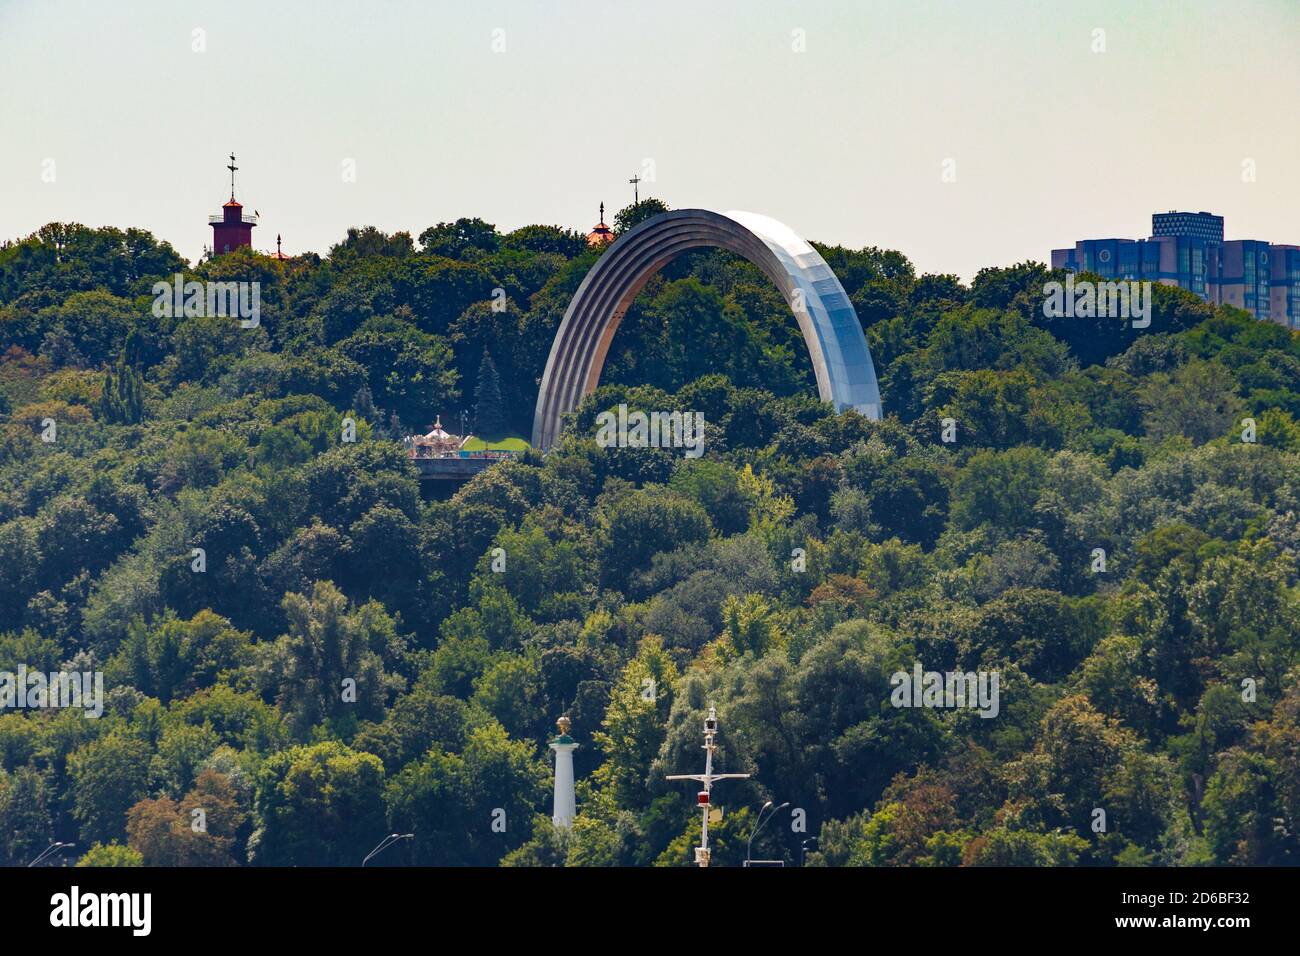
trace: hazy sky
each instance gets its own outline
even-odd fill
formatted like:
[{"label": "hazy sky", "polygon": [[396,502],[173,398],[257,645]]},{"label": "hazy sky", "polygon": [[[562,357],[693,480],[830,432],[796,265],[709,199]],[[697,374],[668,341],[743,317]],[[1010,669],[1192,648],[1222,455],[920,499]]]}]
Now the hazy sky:
[{"label": "hazy sky", "polygon": [[[427,2],[314,0],[0,0],[0,238],[17,238],[52,220],[145,227],[195,259],[210,240],[207,218],[228,198],[227,153],[238,153],[240,200],[262,214],[254,245],[267,251],[282,232],[286,252],[324,251],[353,224],[412,231],[462,216],[481,216],[504,230],[535,222],[589,229],[602,199],[611,210],[631,202],[630,176],[652,167],[655,180],[641,189],[673,206],[764,212],[818,241],[899,248],[923,271],[954,272],[967,279],[981,266],[1010,264],[1086,237],[1147,235],[1156,209],[1210,210],[1225,216],[1227,237],[1300,243],[1300,2],[1296,0],[1000,0],[843,2],[550,0]],[[945,159],[954,160],[956,182],[941,181]],[[1255,182],[1243,182],[1243,161],[1254,161]],[[196,28],[204,31],[206,51],[194,52]],[[347,159],[355,161],[355,182],[343,181]]]}]

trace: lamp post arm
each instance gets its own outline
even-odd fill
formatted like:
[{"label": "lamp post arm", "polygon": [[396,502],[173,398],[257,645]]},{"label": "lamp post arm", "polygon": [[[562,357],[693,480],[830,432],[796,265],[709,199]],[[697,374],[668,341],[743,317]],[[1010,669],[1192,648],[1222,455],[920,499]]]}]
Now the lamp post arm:
[{"label": "lamp post arm", "polygon": [[405,834],[391,834],[382,841],[362,862],[362,868],[375,856],[382,852],[394,844],[403,840],[413,838],[414,833],[407,833]]},{"label": "lamp post arm", "polygon": [[60,850],[73,846],[75,844],[55,841],[43,851],[27,865],[28,868],[35,867],[44,860]]},{"label": "lamp post arm", "polygon": [[361,866],[365,867],[370,860],[393,843],[397,841],[399,835],[395,834],[390,834],[383,839],[363,860]]},{"label": "lamp post arm", "polygon": [[[766,820],[762,820],[762,813],[760,812],[760,822],[751,834],[749,843],[751,847],[753,840],[766,824],[781,810],[789,806],[791,804],[787,801],[773,809],[771,813],[767,816]],[[747,847],[747,861],[749,858],[749,850]]]}]

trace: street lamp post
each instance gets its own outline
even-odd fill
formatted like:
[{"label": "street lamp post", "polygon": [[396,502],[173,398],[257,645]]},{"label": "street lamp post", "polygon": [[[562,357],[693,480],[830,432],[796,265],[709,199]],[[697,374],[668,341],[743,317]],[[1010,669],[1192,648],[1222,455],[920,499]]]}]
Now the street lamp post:
[{"label": "street lamp post", "polygon": [[768,808],[772,806],[773,801],[768,800],[760,810],[754,829],[752,831],[747,844],[747,852],[744,866],[748,868],[751,864],[751,856],[753,840],[762,829],[776,814],[790,805],[788,801],[775,808],[765,821],[763,815]]},{"label": "street lamp post", "polygon": [[803,867],[807,851],[811,845],[814,851],[818,849],[818,837],[810,837],[801,841],[800,852],[800,867]]},{"label": "street lamp post", "polygon": [[361,866],[365,867],[370,860],[397,842],[405,839],[409,839],[413,838],[413,833],[401,834],[394,833],[388,836],[366,856],[362,862]]}]

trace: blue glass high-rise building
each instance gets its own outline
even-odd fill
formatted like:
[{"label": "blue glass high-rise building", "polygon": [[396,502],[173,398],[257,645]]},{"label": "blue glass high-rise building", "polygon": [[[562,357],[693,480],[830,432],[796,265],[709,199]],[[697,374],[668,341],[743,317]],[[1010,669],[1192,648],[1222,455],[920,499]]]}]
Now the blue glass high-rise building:
[{"label": "blue glass high-rise building", "polygon": [[1270,288],[1271,304],[1270,315],[1276,321],[1283,322],[1292,328],[1300,328],[1300,245],[1271,245],[1270,250]]},{"label": "blue glass high-rise building", "polygon": [[1270,319],[1293,328],[1300,328],[1300,246],[1279,246],[1258,240],[1224,240],[1224,218],[1207,212],[1169,212],[1152,215],[1152,236],[1147,239],[1108,238],[1080,240],[1071,248],[1051,250],[1051,267],[1095,274],[1105,279],[1159,282],[1184,288],[1215,304],[1227,304],[1246,310],[1259,319]]},{"label": "blue glass high-rise building", "polygon": [[[1210,300],[1244,309],[1262,319],[1271,318],[1271,277],[1272,269],[1270,243],[1254,240],[1237,240],[1223,243],[1219,250],[1214,270]],[[1288,317],[1279,317],[1279,321],[1289,325]]]},{"label": "blue glass high-rise building", "polygon": [[1053,268],[1065,268],[1078,272],[1090,272],[1108,279],[1123,280],[1159,280],[1161,244],[1146,241],[1118,238],[1080,240],[1073,249],[1053,250]]}]

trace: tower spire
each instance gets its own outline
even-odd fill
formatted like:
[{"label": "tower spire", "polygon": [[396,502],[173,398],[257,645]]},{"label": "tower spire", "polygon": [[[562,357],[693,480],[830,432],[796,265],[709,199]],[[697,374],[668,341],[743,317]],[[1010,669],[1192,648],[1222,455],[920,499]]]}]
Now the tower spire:
[{"label": "tower spire", "polygon": [[603,200],[600,204],[600,221],[587,236],[587,245],[592,248],[606,245],[614,241],[613,232],[604,220],[604,205]]},{"label": "tower spire", "polygon": [[230,155],[230,163],[227,167],[231,172],[231,201],[235,202],[235,173],[238,168],[235,164],[236,158],[233,152]]}]

